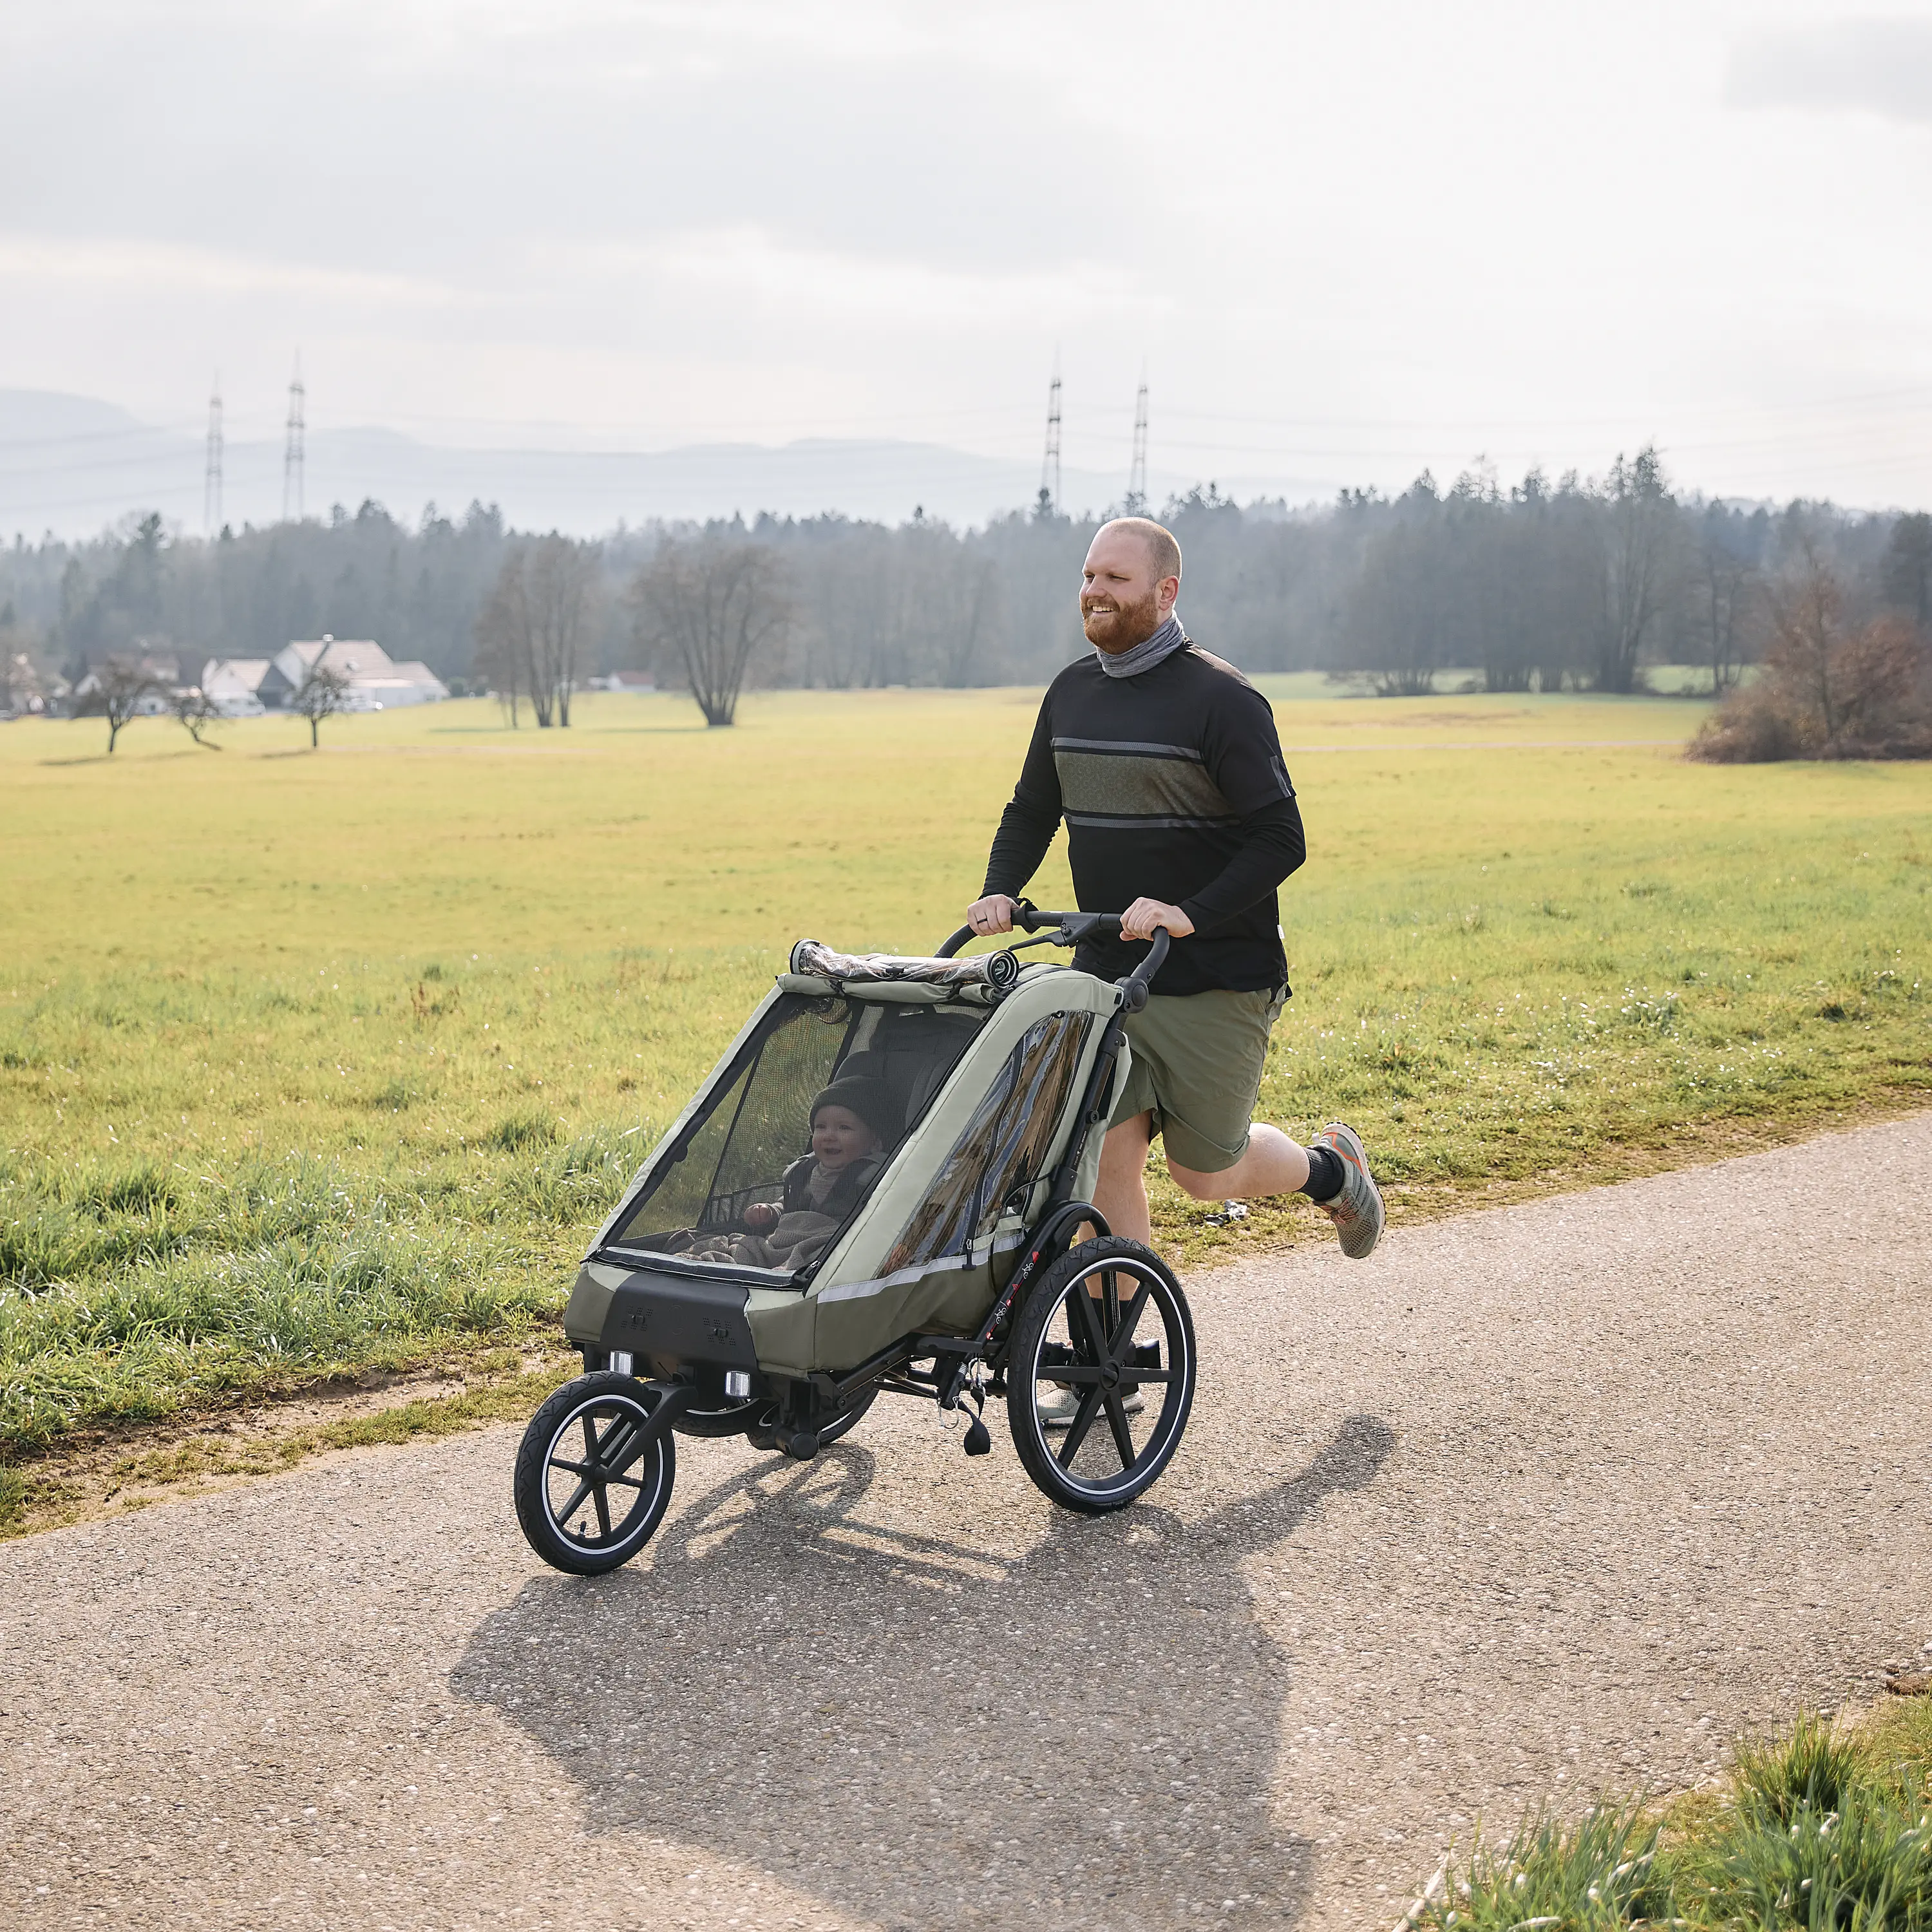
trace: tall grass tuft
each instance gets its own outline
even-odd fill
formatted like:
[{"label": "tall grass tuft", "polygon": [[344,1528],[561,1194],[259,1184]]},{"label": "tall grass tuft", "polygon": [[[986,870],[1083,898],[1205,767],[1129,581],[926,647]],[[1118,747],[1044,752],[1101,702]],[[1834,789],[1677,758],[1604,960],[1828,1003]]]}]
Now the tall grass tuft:
[{"label": "tall grass tuft", "polygon": [[599,1219],[614,1205],[636,1163],[616,1130],[606,1127],[578,1138],[547,1153],[528,1167],[519,1167],[505,1178],[500,1190],[534,1217],[557,1224]]},{"label": "tall grass tuft", "polygon": [[1804,1713],[1784,1737],[1746,1740],[1736,1749],[1732,1775],[1738,1808],[1755,1821],[1784,1828],[1806,1812],[1815,1814],[1840,1811],[1870,1782],[1863,1752],[1852,1738],[1837,1733],[1828,1719],[1816,1713]]},{"label": "tall grass tuft", "polygon": [[1500,1848],[1478,1844],[1446,1898],[1426,1912],[1422,1924],[1463,1932],[1523,1932],[1523,1928],[1550,1928],[1551,1932],[1604,1932],[1648,1920],[1667,1920],[1676,1916],[1669,1880],[1658,1857],[1662,1826],[1645,1820],[1637,1806],[1598,1806],[1573,1823],[1544,1812],[1534,1816]]},{"label": "tall grass tuft", "polygon": [[1499,1847],[1478,1845],[1451,1877],[1447,1894],[1423,1910],[1419,1923],[1443,1932],[1592,1932],[1667,1924],[1701,1932],[1932,1932],[1932,1724],[1924,1712],[1881,1713],[1886,1721],[1848,1732],[1818,1715],[1802,1716],[1787,1734],[1742,1747],[1723,1796],[1666,1809],[1600,1803],[1574,1825],[1540,1811]]},{"label": "tall grass tuft", "polygon": [[1820,1810],[1804,1804],[1782,1828],[1741,1806],[1736,1820],[1702,1862],[1685,1862],[1706,1921],[1715,1924],[1804,1928],[1807,1932],[1926,1932],[1932,1925],[1932,1832],[1924,1816],[1913,1818],[1881,1791],[1856,1789],[1846,1793],[1843,1809]]},{"label": "tall grass tuft", "polygon": [[1737,1751],[1730,1808],[1717,1832],[1684,1856],[1687,1886],[1711,1922],[1803,1927],[1809,1932],[1932,1932],[1932,1821],[1914,1811],[1911,1784],[1857,1738],[1835,1731],[1828,1718],[1808,1713],[1784,1738],[1749,1742]]},{"label": "tall grass tuft", "polygon": [[551,1144],[558,1138],[559,1127],[554,1118],[538,1109],[526,1109],[502,1118],[484,1135],[484,1144],[505,1153],[520,1153]]}]

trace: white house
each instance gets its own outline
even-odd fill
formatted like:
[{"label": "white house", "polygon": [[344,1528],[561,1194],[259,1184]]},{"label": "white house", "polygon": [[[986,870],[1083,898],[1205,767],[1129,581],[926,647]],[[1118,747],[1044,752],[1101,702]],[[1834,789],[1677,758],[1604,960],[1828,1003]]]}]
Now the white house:
[{"label": "white house", "polygon": [[421,661],[396,662],[372,640],[339,640],[326,635],[320,640],[292,642],[271,658],[209,658],[202,668],[200,688],[224,716],[242,716],[286,709],[292,696],[318,664],[340,675],[348,683],[341,708],[350,711],[376,711],[446,700],[451,695],[446,685]]},{"label": "white house", "polygon": [[272,669],[287,681],[290,692],[298,688],[317,666],[336,672],[348,681],[343,708],[352,711],[374,711],[446,700],[451,695],[446,685],[421,661],[396,662],[373,640],[340,640],[326,634],[321,640],[291,642],[270,662]]},{"label": "white house", "polygon": [[271,679],[272,662],[266,658],[209,658],[202,668],[200,686],[209,703],[224,717],[261,716],[273,703],[278,708],[287,695],[286,682],[278,673]]}]

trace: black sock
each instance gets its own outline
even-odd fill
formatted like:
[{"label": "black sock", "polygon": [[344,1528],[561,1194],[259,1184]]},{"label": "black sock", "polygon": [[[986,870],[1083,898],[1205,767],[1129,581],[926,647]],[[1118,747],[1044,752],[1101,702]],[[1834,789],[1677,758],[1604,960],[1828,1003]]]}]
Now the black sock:
[{"label": "black sock", "polygon": [[1346,1180],[1346,1171],[1340,1157],[1331,1149],[1322,1146],[1308,1149],[1309,1178],[1300,1190],[1316,1203],[1330,1201],[1341,1192]]}]

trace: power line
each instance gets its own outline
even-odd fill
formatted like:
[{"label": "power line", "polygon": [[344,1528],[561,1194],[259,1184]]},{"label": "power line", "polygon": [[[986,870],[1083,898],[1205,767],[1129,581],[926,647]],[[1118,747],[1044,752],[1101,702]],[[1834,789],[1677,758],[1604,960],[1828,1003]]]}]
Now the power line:
[{"label": "power line", "polygon": [[293,520],[301,521],[304,516],[305,390],[302,380],[298,351],[293,376],[290,386],[284,460],[283,520],[290,520],[292,503]]},{"label": "power line", "polygon": [[204,483],[204,533],[212,537],[221,526],[223,518],[224,409],[218,375],[209,403]]}]

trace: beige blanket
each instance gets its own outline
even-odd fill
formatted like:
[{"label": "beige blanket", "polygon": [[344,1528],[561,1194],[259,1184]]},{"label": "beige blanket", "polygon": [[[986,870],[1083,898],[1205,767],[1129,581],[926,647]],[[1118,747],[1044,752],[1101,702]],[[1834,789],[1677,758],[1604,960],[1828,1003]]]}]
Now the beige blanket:
[{"label": "beige blanket", "polygon": [[761,1234],[725,1231],[697,1232],[670,1237],[662,1250],[696,1259],[728,1262],[790,1272],[806,1266],[821,1255],[840,1223],[833,1217],[806,1210],[784,1213],[771,1228]]}]

